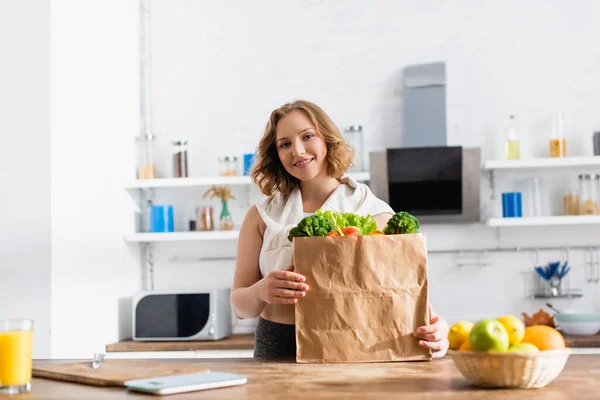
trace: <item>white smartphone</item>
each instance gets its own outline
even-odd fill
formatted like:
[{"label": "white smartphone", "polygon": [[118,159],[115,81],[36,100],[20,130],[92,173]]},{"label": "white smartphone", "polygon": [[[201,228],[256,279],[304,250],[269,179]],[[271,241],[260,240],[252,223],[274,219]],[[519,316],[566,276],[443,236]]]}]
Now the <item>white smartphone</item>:
[{"label": "white smartphone", "polygon": [[164,395],[202,390],[230,386],[241,385],[247,383],[247,376],[230,373],[220,372],[201,372],[201,373],[167,376],[125,381],[124,385],[132,390],[159,395]]}]

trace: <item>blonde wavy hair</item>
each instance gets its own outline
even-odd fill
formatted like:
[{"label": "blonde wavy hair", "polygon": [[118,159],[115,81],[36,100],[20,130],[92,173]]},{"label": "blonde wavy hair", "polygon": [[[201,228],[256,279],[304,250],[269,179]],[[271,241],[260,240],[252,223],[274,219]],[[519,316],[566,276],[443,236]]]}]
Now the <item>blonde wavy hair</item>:
[{"label": "blonde wavy hair", "polygon": [[277,192],[288,194],[300,184],[299,180],[291,175],[286,171],[279,158],[276,146],[276,131],[278,123],[283,117],[296,110],[303,112],[309,119],[326,143],[327,151],[326,159],[328,176],[336,178],[341,177],[346,170],[351,167],[354,154],[354,150],[344,139],[340,131],[326,113],[317,105],[305,100],[298,100],[283,105],[272,112],[256,151],[256,160],[250,172],[252,180],[266,196],[271,196]]}]

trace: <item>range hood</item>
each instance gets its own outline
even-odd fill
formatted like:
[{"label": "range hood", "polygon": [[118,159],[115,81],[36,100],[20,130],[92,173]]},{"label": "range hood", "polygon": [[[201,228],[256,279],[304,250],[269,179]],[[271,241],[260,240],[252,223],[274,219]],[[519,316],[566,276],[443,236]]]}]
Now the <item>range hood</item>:
[{"label": "range hood", "polygon": [[446,101],[446,72],[445,63],[441,62],[418,65],[406,67],[404,71],[403,90],[403,119],[402,130],[403,136],[402,147],[418,147],[447,146]]}]

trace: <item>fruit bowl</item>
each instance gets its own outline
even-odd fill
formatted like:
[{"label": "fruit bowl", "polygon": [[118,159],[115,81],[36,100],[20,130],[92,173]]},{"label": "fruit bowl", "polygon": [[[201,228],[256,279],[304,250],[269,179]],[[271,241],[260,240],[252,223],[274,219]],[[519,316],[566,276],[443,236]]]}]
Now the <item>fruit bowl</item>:
[{"label": "fruit bowl", "polygon": [[570,354],[569,348],[558,350],[548,350],[533,354],[493,352],[460,351],[452,350],[448,352],[461,374],[475,386],[501,388],[539,388],[544,387],[554,380],[562,371]]}]

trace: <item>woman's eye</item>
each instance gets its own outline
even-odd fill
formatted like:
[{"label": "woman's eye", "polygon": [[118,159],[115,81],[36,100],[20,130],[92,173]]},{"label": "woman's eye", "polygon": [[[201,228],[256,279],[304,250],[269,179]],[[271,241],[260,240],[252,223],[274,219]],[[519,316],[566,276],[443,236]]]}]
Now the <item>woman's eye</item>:
[{"label": "woman's eye", "polygon": [[284,144],[283,142],[280,146],[280,148],[285,148],[289,146],[289,143],[285,142]]},{"label": "woman's eye", "polygon": [[314,138],[314,134],[308,134],[304,136],[304,139],[307,140],[312,138],[313,136]]}]

